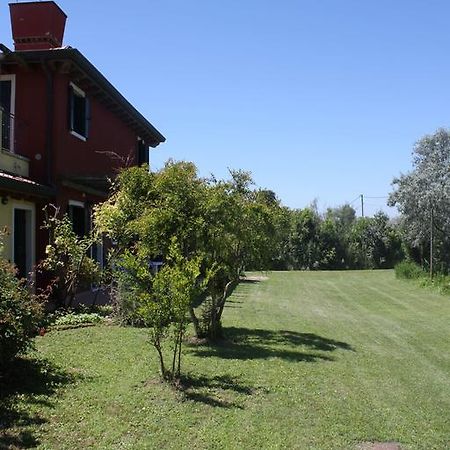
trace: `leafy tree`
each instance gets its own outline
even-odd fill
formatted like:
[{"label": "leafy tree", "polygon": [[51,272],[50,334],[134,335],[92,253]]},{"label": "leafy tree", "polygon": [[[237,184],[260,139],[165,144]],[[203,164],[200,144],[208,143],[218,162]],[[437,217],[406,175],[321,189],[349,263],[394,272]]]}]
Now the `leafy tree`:
[{"label": "leafy tree", "polygon": [[[202,282],[199,283],[201,258],[187,259],[182,256],[174,238],[166,259],[166,265],[153,277],[151,284],[143,285],[133,293],[140,296],[139,306],[137,312],[145,325],[149,328],[151,341],[159,356],[160,369],[163,379],[170,381],[176,381],[180,376],[181,367],[182,345],[187,323],[187,315],[190,306],[202,289]],[[172,339],[172,348],[171,369],[165,362],[163,346],[163,339],[168,337]],[[141,271],[148,271],[148,264],[142,261]],[[127,264],[122,264],[123,269],[128,270]]]},{"label": "leafy tree", "polygon": [[352,261],[352,265],[356,268],[384,268],[391,267],[402,258],[401,239],[398,230],[390,224],[388,216],[382,212],[378,212],[373,218],[367,217],[358,219],[355,223],[351,230],[349,249]]},{"label": "leafy tree", "polygon": [[[207,224],[203,250],[207,257],[207,266],[214,275],[210,277],[204,307],[202,324],[197,329],[197,335],[205,335],[213,339],[221,337],[221,320],[224,309],[225,303],[246,268],[259,270],[268,268],[271,259],[276,236],[275,222],[279,207],[271,195],[267,202],[267,196],[259,191],[252,188],[253,182],[249,173],[242,171],[230,171],[231,179],[224,181],[215,181],[210,183],[205,208],[205,215],[207,219]],[[197,321],[193,315],[194,324]]]},{"label": "leafy tree", "polygon": [[356,220],[356,212],[354,208],[348,204],[343,205],[335,208],[329,208],[326,214],[326,218],[332,220],[338,226],[342,229],[349,229],[353,225]]},{"label": "leafy tree", "polygon": [[[95,210],[96,222],[99,229],[117,243],[115,251],[122,261],[126,258],[130,260],[127,271],[122,276],[122,294],[133,316],[139,298],[129,286],[137,282],[152,286],[152,274],[144,268],[153,259],[158,258],[166,264],[171,242],[175,238],[182,258],[188,261],[200,259],[200,277],[204,282],[196,298],[189,307],[190,316],[198,336],[207,336],[213,339],[221,336],[221,319],[226,301],[246,267],[262,268],[270,257],[273,231],[273,205],[268,205],[267,196],[252,188],[252,181],[248,172],[232,171],[230,180],[203,179],[198,177],[195,165],[191,163],[168,161],[164,168],[155,173],[148,173],[147,168],[131,168],[122,172],[117,179],[109,200]],[[134,263],[137,274],[142,272],[142,280],[135,278],[125,281]]]},{"label": "leafy tree", "polygon": [[67,306],[72,306],[76,294],[80,286],[87,285],[100,279],[100,268],[97,262],[88,257],[89,251],[94,242],[93,236],[78,237],[76,233],[72,230],[72,225],[67,215],[59,217],[59,209],[51,205],[45,208],[46,216],[44,227],[49,231],[49,243],[46,248],[46,258],[39,264],[39,269],[50,272],[54,277],[51,286],[53,293],[52,297],[56,302],[56,307]]},{"label": "leafy tree", "polygon": [[385,214],[379,213],[372,218],[356,219],[355,209],[348,205],[328,209],[324,216],[320,216],[313,204],[312,206],[301,210],[293,210],[286,208],[280,208],[288,222],[279,222],[277,226],[283,228],[281,241],[282,245],[277,249],[278,257],[273,259],[278,262],[276,268],[293,269],[324,269],[392,267],[402,256],[401,239],[398,228],[393,225]]},{"label": "leafy tree", "polygon": [[405,239],[416,251],[416,257],[430,265],[429,254],[429,247],[432,235],[434,243],[434,257],[441,271],[447,273],[450,265],[450,131],[439,128],[434,134],[425,136],[416,143],[413,150],[413,170],[407,174],[403,174],[393,180],[394,189],[389,198],[389,205],[396,205],[402,214],[403,227]]},{"label": "leafy tree", "polygon": [[325,220],[321,221],[319,230],[320,252],[320,268],[329,269],[334,269],[340,267],[345,256],[341,244],[341,237],[339,232],[340,230],[336,222],[327,217]]},{"label": "leafy tree", "polygon": [[320,218],[316,211],[312,208],[304,208],[303,210],[292,210],[291,221],[290,249],[293,267],[297,269],[310,269],[317,268],[321,259],[320,248]]}]

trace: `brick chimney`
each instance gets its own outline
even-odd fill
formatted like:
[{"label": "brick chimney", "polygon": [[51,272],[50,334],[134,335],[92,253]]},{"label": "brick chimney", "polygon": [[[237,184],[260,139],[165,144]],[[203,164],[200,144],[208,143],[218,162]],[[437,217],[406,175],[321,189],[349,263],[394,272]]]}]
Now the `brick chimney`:
[{"label": "brick chimney", "polygon": [[27,50],[45,50],[62,46],[65,24],[67,16],[54,1],[49,1],[35,2],[9,3],[12,29],[12,34],[16,51]]}]

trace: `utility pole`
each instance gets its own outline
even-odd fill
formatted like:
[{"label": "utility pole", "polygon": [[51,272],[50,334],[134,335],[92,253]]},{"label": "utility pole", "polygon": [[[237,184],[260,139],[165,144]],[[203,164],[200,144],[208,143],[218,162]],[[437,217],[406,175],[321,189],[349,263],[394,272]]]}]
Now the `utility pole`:
[{"label": "utility pole", "polygon": [[433,278],[433,230],[434,222],[433,213],[433,209],[431,206],[430,223],[430,278]]},{"label": "utility pole", "polygon": [[361,217],[364,217],[364,199],[363,194],[360,194],[361,202]]}]

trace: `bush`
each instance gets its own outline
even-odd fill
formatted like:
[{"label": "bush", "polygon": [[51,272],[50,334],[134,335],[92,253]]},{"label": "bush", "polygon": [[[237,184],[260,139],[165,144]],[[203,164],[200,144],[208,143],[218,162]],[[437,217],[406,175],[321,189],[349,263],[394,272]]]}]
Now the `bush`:
[{"label": "bush", "polygon": [[0,370],[2,371],[17,355],[26,351],[31,345],[33,336],[37,334],[43,311],[41,302],[28,290],[23,281],[17,278],[15,269],[11,264],[0,258]]},{"label": "bush", "polygon": [[96,324],[102,322],[103,318],[99,314],[95,313],[82,313],[70,312],[60,316],[54,321],[54,325],[58,327],[59,326],[77,326],[87,324]]},{"label": "bush", "polygon": [[410,261],[403,261],[395,266],[395,273],[397,278],[408,279],[417,279],[421,287],[428,287],[436,289],[439,292],[446,295],[450,294],[450,276],[438,273],[431,278],[428,273],[415,263]]},{"label": "bush", "polygon": [[397,278],[408,279],[417,279],[423,277],[425,274],[424,270],[420,266],[415,263],[411,261],[403,261],[395,266],[395,274]]},{"label": "bush", "polygon": [[441,293],[446,295],[450,294],[450,276],[441,274],[436,274],[432,279],[426,277],[422,278],[420,282],[421,286],[426,287],[430,287],[434,288]]}]

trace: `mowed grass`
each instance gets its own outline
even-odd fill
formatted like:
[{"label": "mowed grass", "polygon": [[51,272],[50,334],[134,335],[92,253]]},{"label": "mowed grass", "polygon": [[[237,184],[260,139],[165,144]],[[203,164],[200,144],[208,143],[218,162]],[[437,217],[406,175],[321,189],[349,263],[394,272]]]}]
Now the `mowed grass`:
[{"label": "mowed grass", "polygon": [[147,342],[146,330],[105,326],[53,332],[37,339],[37,361],[25,360],[7,397],[17,403],[4,408],[0,446],[33,447],[56,449],[132,449],[175,448],[209,449],[356,449],[361,442],[399,442],[404,449],[449,449],[450,443],[450,299],[396,279],[392,271],[361,271],[357,272],[302,272],[270,273],[266,281],[241,284],[230,299],[224,315],[226,340],[217,346],[186,346],[183,366],[186,390],[178,391],[158,381],[155,353]]}]

